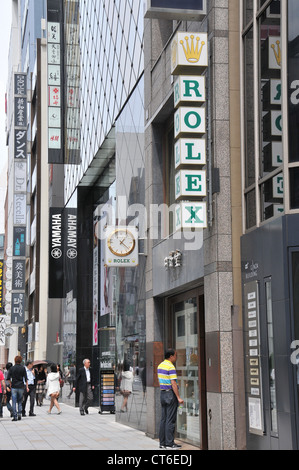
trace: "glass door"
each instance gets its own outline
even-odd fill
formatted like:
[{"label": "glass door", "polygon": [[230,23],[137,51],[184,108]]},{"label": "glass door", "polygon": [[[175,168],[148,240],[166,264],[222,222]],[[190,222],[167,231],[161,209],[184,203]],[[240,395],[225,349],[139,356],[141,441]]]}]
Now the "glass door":
[{"label": "glass door", "polygon": [[205,449],[206,443],[206,408],[204,370],[205,359],[204,354],[204,315],[203,296],[200,290],[195,290],[173,298],[169,300],[168,317],[168,326],[167,331],[169,332],[168,347],[173,347],[177,352],[177,359],[176,366],[180,395],[184,400],[184,405],[178,409],[177,426],[177,437],[189,443]]}]

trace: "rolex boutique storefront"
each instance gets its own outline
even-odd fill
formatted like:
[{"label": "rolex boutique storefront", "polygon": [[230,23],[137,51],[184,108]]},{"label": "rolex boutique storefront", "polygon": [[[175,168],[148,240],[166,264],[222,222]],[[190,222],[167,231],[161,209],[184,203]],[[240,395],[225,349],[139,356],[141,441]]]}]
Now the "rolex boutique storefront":
[{"label": "rolex boutique storefront", "polygon": [[158,325],[161,338],[161,344],[160,357],[156,359],[157,363],[163,356],[164,349],[173,348],[177,350],[177,359],[176,366],[180,395],[184,400],[184,405],[179,410],[177,421],[177,437],[184,441],[204,449],[206,442],[206,407],[205,384],[204,301],[204,289],[199,280],[203,283],[202,271],[203,267],[203,256],[202,249],[197,252],[191,251],[184,252],[184,264],[166,269],[160,264],[164,254],[180,248],[183,252],[183,242],[170,239],[158,243],[153,250],[153,269],[155,273],[153,285],[154,300],[159,317]]}]

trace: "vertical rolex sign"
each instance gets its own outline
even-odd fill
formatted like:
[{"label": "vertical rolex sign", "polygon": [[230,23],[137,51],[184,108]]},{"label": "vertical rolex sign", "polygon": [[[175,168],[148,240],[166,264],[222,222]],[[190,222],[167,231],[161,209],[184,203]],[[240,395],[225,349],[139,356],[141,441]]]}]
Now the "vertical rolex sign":
[{"label": "vertical rolex sign", "polygon": [[178,204],[175,213],[175,230],[190,229],[202,229],[207,227],[207,211],[206,202],[202,200],[207,196],[206,177],[206,171],[204,167],[206,163],[206,110],[205,106],[206,100],[206,82],[203,74],[208,66],[208,38],[206,33],[200,33],[178,32],[172,41],[172,57],[171,62],[172,74],[176,76],[174,84],[174,130],[175,146],[174,153],[176,173],[175,178],[175,197]]}]

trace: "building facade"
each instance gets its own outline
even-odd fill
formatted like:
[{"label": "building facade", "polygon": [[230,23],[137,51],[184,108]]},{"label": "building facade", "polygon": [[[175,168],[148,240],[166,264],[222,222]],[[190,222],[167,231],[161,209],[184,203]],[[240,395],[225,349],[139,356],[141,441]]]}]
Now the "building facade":
[{"label": "building facade", "polygon": [[[245,447],[245,422],[241,391],[244,390],[242,368],[242,304],[241,299],[239,238],[241,234],[241,186],[239,106],[240,101],[238,23],[239,19],[239,2],[207,2],[206,13],[195,22],[192,18],[172,20],[172,7],[163,17],[145,19],[145,120],[146,182],[147,207],[149,214],[151,205],[157,205],[162,211],[161,232],[148,240],[148,253],[146,274],[147,326],[148,406],[157,410],[147,423],[152,432],[159,427],[159,390],[154,370],[162,358],[165,347],[174,347],[178,352],[177,368],[181,395],[185,401],[184,407],[178,417],[177,431],[180,438],[203,449],[232,449]],[[207,186],[204,199],[207,208],[205,229],[190,228],[178,233],[173,222],[166,220],[166,209],[182,201],[191,201],[188,218],[197,210],[195,205],[202,199],[194,194],[177,197],[177,173],[182,173],[181,186],[190,173],[194,183],[198,170],[204,169]],[[177,133],[177,112],[184,113],[186,108],[189,113],[205,112],[205,129],[192,130],[197,124],[191,122],[187,129]],[[198,157],[195,138],[203,140],[205,160],[192,167],[182,161],[176,166],[177,144],[188,149],[188,156]],[[190,63],[178,71],[173,64],[176,46]],[[207,63],[201,67],[196,52],[195,40],[207,48]],[[199,109],[196,102],[195,81],[204,79],[206,83],[200,93],[206,97]],[[176,104],[176,88],[178,79],[189,85],[178,108]],[[154,219],[149,219],[149,229],[154,233]],[[172,261],[178,253],[181,259]]]},{"label": "building facade", "polygon": [[247,425],[247,448],[282,449],[298,449],[298,409],[297,338],[297,253],[298,249],[297,230],[298,207],[297,200],[298,148],[297,126],[298,104],[297,58],[298,30],[297,22],[299,10],[295,1],[279,2],[261,2],[243,2],[243,11],[241,17],[242,43],[242,109],[243,215],[243,235],[241,239],[242,283],[244,310],[244,337]]},{"label": "building facade", "polygon": [[[30,152],[30,207],[28,223],[23,225],[30,231],[26,287],[28,306],[24,326],[40,336],[38,345],[26,338],[24,354],[35,359],[51,359],[64,365],[80,367],[84,358],[90,357],[97,382],[93,404],[114,413],[116,420],[144,431],[155,439],[158,435],[161,411],[157,367],[169,347],[177,349],[178,381],[184,404],[177,417],[177,438],[201,449],[297,449],[298,407],[297,374],[297,269],[298,259],[297,134],[298,81],[296,64],[299,9],[296,0],[222,0],[176,2],[123,0],[48,0],[39,14],[44,20],[36,40],[36,67],[29,67],[28,53],[18,48],[21,66],[14,71],[30,76]],[[127,412],[122,413],[122,374],[128,367],[134,374]],[[14,11],[22,20],[15,25],[26,25],[31,3],[22,1]],[[114,392],[104,395],[104,382],[115,373]],[[12,217],[13,194],[8,197],[8,220]],[[12,237],[11,227],[6,234],[8,242]],[[11,351],[21,347],[12,341]]]}]

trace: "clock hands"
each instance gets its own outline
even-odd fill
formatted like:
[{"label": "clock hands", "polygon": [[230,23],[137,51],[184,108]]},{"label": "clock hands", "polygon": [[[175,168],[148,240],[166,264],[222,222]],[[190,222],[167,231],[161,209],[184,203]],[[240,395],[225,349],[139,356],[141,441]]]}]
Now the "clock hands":
[{"label": "clock hands", "polygon": [[123,238],[123,240],[119,240],[120,244],[122,245],[127,249],[129,249],[127,245],[124,243],[124,241],[126,238],[127,237]]}]

